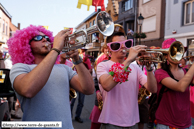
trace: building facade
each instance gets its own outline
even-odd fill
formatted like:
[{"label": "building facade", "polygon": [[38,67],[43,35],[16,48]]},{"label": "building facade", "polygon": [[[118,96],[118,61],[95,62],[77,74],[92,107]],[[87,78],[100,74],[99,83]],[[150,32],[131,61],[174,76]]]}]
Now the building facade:
[{"label": "building facade", "polygon": [[108,0],[108,5],[107,3],[106,11],[111,17],[114,22],[118,20],[119,6],[118,1],[114,0]]},{"label": "building facade", "polygon": [[3,6],[0,2],[0,44],[3,44],[3,46],[6,45],[7,40],[9,39],[10,33],[10,28],[9,30],[11,21],[11,16],[8,12]]},{"label": "building facade", "polygon": [[166,10],[165,29],[165,39],[172,38],[174,38],[179,41],[183,43],[183,45],[188,47],[193,44],[194,44],[194,0],[166,0]]},{"label": "building facade", "polygon": [[125,30],[126,34],[127,34],[128,29],[130,29],[134,31],[135,29],[136,31],[135,24],[136,24],[135,22],[136,14],[135,16],[137,9],[136,11],[137,5],[137,0],[118,0],[118,19],[113,23],[122,25]]},{"label": "building facade", "polygon": [[[142,32],[146,34],[147,37],[145,39],[141,39],[141,44],[145,45],[151,47],[149,46],[154,46],[161,47],[161,45],[164,40],[164,35],[165,17],[165,0],[139,0],[138,7],[138,14],[137,19],[141,13],[144,18],[143,23],[141,28]],[[137,30],[135,31],[139,32],[140,31],[140,27],[137,23]],[[167,0],[170,1],[172,0]]]},{"label": "building facade", "polygon": [[81,30],[79,29],[83,29],[85,28],[87,31],[88,41],[90,43],[86,44],[85,48],[87,49],[87,54],[94,57],[95,58],[97,57],[99,52],[101,48],[101,43],[105,42],[104,41],[104,37],[97,29],[93,30],[87,30],[88,29],[93,26],[96,25],[96,18],[97,14],[101,11],[99,8],[97,12],[94,12],[85,19],[76,27],[75,26],[76,31]]}]

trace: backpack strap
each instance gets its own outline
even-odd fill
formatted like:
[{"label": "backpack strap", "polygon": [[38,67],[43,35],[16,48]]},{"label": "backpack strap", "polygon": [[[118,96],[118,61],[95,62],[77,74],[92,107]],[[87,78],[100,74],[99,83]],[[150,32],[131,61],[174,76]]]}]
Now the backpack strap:
[{"label": "backpack strap", "polygon": [[[158,107],[162,98],[164,92],[166,92],[171,89],[168,88],[164,85],[162,85],[162,87],[159,93],[157,103],[157,107]],[[175,79],[171,72],[168,72],[168,73],[172,79],[173,79],[178,82],[180,80]],[[165,91],[165,89],[166,89],[166,90]]]},{"label": "backpack strap", "polygon": [[[163,85],[162,86],[162,87],[159,93],[157,103],[157,107],[158,107],[162,98],[163,94],[165,90],[165,89],[167,89],[167,87]],[[169,90],[166,90],[167,91]]]}]

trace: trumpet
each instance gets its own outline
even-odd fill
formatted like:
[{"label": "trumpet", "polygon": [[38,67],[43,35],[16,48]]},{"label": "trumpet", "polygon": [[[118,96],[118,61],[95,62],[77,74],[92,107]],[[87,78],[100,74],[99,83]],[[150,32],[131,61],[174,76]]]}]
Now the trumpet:
[{"label": "trumpet", "polygon": [[76,91],[72,88],[70,88],[70,89],[69,95],[70,99],[71,102],[72,98],[76,98],[77,96],[77,95]]},{"label": "trumpet", "polygon": [[145,100],[147,96],[151,95],[151,93],[145,88],[141,87],[139,90],[138,97],[138,104],[142,104]]},{"label": "trumpet", "polygon": [[137,60],[141,62],[151,62],[162,63],[166,62],[166,57],[164,57],[164,54],[169,54],[171,59],[176,62],[180,61],[182,58],[184,54],[185,49],[184,48],[183,44],[181,42],[177,41],[176,41],[174,42],[173,42],[169,48],[165,49],[146,49],[146,51],[142,52],[140,52],[141,55],[150,54],[151,54],[151,56],[145,57],[146,56],[141,56],[136,59]]},{"label": "trumpet", "polygon": [[[66,52],[74,50],[80,48],[85,47],[89,42],[88,32],[93,32],[98,31],[105,36],[110,36],[114,31],[114,23],[112,19],[108,13],[104,11],[102,11],[98,13],[95,20],[97,24],[92,26],[87,29],[83,30],[80,30],[68,36],[66,40],[65,39],[65,44],[63,50],[62,48],[62,52]],[[72,45],[67,42],[72,40],[75,40],[75,44]]]}]

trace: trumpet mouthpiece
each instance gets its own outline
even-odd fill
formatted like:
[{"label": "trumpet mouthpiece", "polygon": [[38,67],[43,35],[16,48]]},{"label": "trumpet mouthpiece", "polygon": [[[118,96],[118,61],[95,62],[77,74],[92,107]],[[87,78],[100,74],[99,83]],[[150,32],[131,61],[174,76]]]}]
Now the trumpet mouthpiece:
[{"label": "trumpet mouthpiece", "polygon": [[45,43],[44,47],[47,48],[48,48],[48,46],[52,43]]}]

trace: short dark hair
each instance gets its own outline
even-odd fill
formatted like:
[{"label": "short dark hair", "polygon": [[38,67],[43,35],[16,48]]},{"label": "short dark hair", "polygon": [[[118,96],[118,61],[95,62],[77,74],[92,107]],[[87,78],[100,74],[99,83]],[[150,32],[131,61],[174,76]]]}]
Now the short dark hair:
[{"label": "short dark hair", "polygon": [[108,43],[112,42],[113,37],[118,36],[124,36],[125,38],[125,34],[122,32],[114,32],[112,35],[107,37],[106,43]]}]

